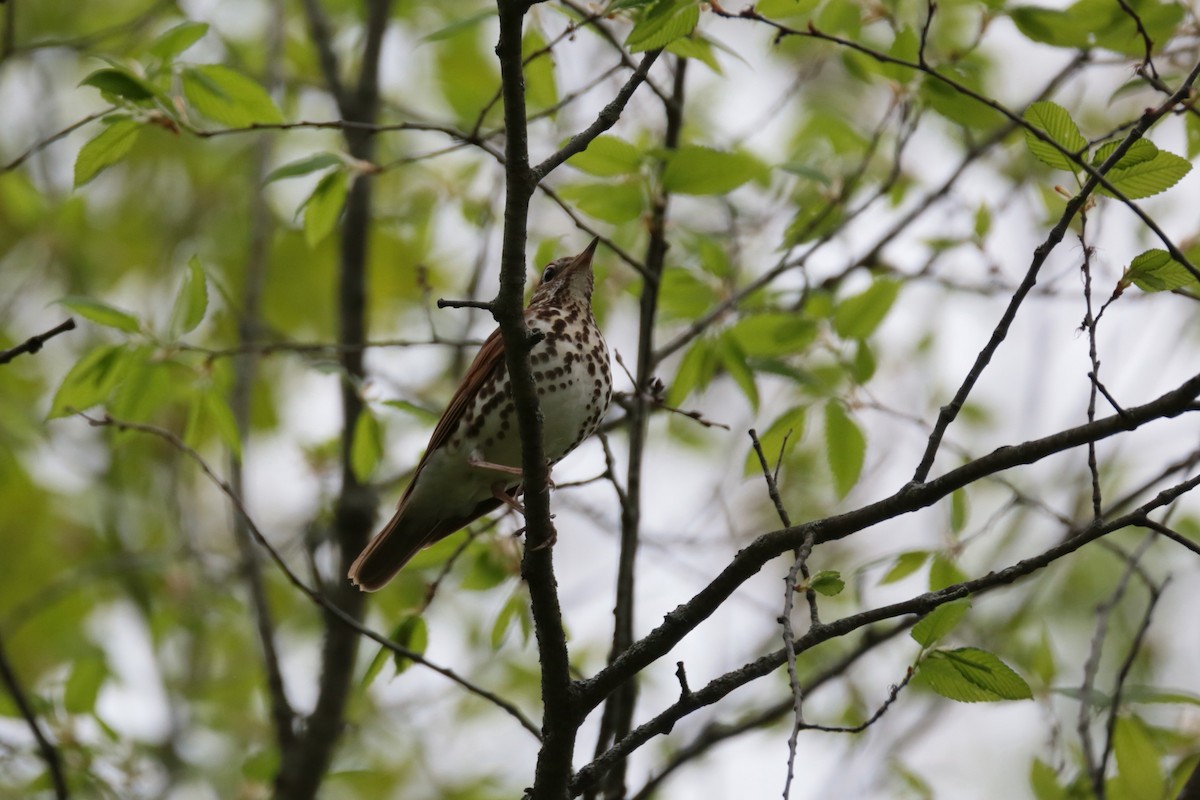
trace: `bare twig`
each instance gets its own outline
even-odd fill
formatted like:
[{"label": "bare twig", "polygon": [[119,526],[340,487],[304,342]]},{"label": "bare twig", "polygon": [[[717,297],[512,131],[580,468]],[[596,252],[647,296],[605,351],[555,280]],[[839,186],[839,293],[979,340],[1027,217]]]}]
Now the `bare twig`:
[{"label": "bare twig", "polygon": [[11,349],[0,351],[0,365],[9,363],[18,356],[24,354],[34,354],[40,351],[46,341],[65,332],[76,328],[76,324],[73,318],[68,318],[67,320],[50,330],[32,337]]},{"label": "bare twig", "polygon": [[57,800],[66,800],[70,795],[63,768],[61,756],[57,748],[47,737],[6,653],[2,639],[0,639],[0,678],[37,743],[38,750],[46,765]]},{"label": "bare twig", "polygon": [[113,428],[120,431],[135,431],[155,436],[190,458],[213,485],[227,497],[247,526],[256,543],[263,549],[288,581],[312,602],[348,628],[393,652],[444,676],[468,691],[495,705],[518,721],[527,730],[539,738],[540,730],[516,706],[491,692],[472,683],[452,670],[432,662],[419,653],[404,647],[367,627],[336,605],[318,590],[309,586],[291,568],[278,551],[263,534],[232,487],[213,470],[199,453],[181,440],[174,432],[156,426],[116,419],[107,415],[97,418],[77,413],[92,426]]}]

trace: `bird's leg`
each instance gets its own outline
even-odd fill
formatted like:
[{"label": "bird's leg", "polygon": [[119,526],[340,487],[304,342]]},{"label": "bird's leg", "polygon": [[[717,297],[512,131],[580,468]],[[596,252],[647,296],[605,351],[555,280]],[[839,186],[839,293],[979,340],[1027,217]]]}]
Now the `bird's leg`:
[{"label": "bird's leg", "polygon": [[517,500],[515,495],[516,491],[511,495],[505,482],[494,482],[490,488],[492,496],[503,504],[524,515],[526,512],[524,505]]},{"label": "bird's leg", "polygon": [[521,467],[513,467],[494,463],[483,460],[475,451],[467,459],[468,465],[472,467],[494,471],[521,477],[523,474]]}]

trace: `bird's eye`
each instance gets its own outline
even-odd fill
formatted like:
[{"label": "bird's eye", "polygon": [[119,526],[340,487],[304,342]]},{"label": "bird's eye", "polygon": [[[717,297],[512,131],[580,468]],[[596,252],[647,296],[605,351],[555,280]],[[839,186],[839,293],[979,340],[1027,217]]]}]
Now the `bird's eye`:
[{"label": "bird's eye", "polygon": [[550,281],[557,273],[557,269],[554,265],[550,265],[545,268],[543,275],[542,282],[544,283]]}]

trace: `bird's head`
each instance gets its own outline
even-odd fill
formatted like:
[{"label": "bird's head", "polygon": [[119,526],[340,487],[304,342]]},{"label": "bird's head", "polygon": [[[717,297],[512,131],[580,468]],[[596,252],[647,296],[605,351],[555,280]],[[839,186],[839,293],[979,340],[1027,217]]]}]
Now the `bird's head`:
[{"label": "bird's head", "polygon": [[594,282],[592,267],[592,258],[600,239],[595,238],[582,253],[575,256],[562,257],[551,262],[543,269],[541,278],[530,301],[530,306],[546,304],[559,305],[569,302],[581,302],[590,304]]}]

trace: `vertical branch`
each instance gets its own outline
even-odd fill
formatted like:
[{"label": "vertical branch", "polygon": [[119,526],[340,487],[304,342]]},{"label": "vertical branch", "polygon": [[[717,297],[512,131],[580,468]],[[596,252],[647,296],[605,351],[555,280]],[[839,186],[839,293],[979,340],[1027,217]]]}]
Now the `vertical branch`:
[{"label": "vertical branch", "polygon": [[[1091,248],[1086,244],[1086,234],[1087,214],[1083,210],[1080,214],[1080,231],[1078,235],[1083,254],[1082,271],[1085,314],[1083,325],[1088,338],[1090,369],[1089,376],[1091,381],[1087,411],[1087,422],[1094,422],[1095,418],[1099,379],[1099,365],[1096,336],[1097,320],[1093,313],[1092,302]],[[1087,461],[1092,483],[1092,507],[1094,519],[1101,519],[1103,506],[1098,463],[1095,442],[1088,442]]]},{"label": "vertical branch", "polygon": [[[669,197],[660,181],[652,201],[645,265],[645,275],[640,301],[638,351],[633,396],[628,410],[629,442],[629,461],[621,520],[621,541],[616,589],[614,633],[608,663],[619,657],[634,642],[635,575],[640,523],[642,465],[649,418],[649,387],[655,365],[653,335],[658,305],[660,282],[667,250],[666,231]],[[606,702],[596,749],[597,756],[613,742],[623,739],[631,731],[637,686],[631,681],[625,683]],[[668,151],[678,148],[682,128],[687,59],[676,57],[672,95],[664,103],[666,122],[663,145]],[[624,759],[607,774],[601,789],[605,797],[617,799],[626,796],[625,764]]]},{"label": "vertical branch", "polygon": [[[280,754],[290,749],[294,736],[293,726],[294,714],[287,697],[275,643],[275,627],[263,582],[259,552],[244,518],[235,512],[233,516],[234,537],[239,551],[240,571],[248,589],[263,657],[271,717]],[[250,237],[246,262],[242,309],[238,321],[238,340],[244,345],[262,339],[261,311],[268,256],[272,216],[261,188],[266,178],[271,151],[271,138],[263,136],[255,143],[249,188],[249,217]],[[251,395],[258,370],[261,353],[252,348],[247,348],[234,359],[234,382],[229,402],[244,453],[250,432]],[[279,64],[283,46],[282,26],[274,26],[271,31],[267,47],[265,85],[270,91],[279,85]],[[237,496],[246,497],[241,455],[231,452],[229,460],[230,483]],[[272,0],[273,11],[279,16],[283,14],[282,0]]]},{"label": "vertical branch", "polygon": [[[348,193],[344,210],[337,299],[339,357],[343,375],[341,394],[343,414],[341,443],[342,487],[334,508],[332,535],[338,559],[333,583],[326,589],[329,602],[357,621],[363,617],[366,596],[342,578],[350,561],[364,547],[373,522],[376,500],[373,488],[358,481],[350,465],[353,431],[364,406],[358,390],[365,375],[363,356],[367,330],[366,283],[367,248],[371,208],[371,177],[358,174]],[[358,633],[327,609],[324,613],[325,636],[322,645],[319,690],[314,710],[305,721],[303,734],[284,756],[276,780],[276,797],[303,800],[315,797],[339,739],[359,640]],[[344,131],[348,152],[357,160],[372,161],[375,144],[370,127],[377,119],[379,58],[392,0],[367,0],[361,70],[354,90],[343,88],[338,80],[328,32],[315,0],[306,0],[305,7],[329,87],[337,99],[345,121],[364,124],[350,126]]]},{"label": "vertical branch", "polygon": [[522,48],[523,19],[528,7],[524,0],[498,0],[499,35],[496,53],[500,64],[506,137],[505,154],[506,191],[499,291],[493,307],[504,340],[506,362],[521,441],[526,531],[526,546],[522,562],[522,575],[528,584],[541,669],[541,690],[543,705],[543,744],[538,756],[533,786],[527,796],[541,800],[565,800],[567,796],[578,723],[573,696],[567,648],[552,559],[554,531],[550,516],[548,493],[548,470],[542,442],[542,419],[529,359],[530,341],[524,318],[525,253],[529,206],[537,182],[529,163]]},{"label": "vertical branch", "polygon": [[59,752],[46,736],[6,654],[2,640],[0,640],[0,678],[33,735],[42,758],[45,762],[58,800],[65,800],[70,796]]}]

